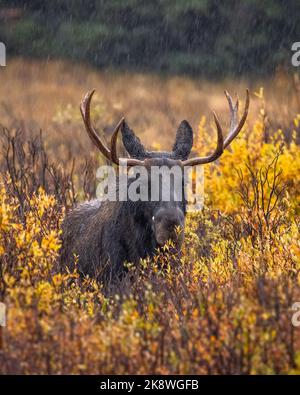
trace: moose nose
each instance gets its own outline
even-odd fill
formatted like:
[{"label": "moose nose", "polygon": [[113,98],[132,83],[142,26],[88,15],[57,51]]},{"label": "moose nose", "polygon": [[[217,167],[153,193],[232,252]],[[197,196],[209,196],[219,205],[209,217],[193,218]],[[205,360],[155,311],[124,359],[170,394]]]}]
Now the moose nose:
[{"label": "moose nose", "polygon": [[154,218],[154,227],[156,240],[159,245],[162,246],[169,240],[173,241],[176,245],[180,246],[182,242],[182,229],[184,225],[184,216],[180,209],[164,209],[160,210]]}]

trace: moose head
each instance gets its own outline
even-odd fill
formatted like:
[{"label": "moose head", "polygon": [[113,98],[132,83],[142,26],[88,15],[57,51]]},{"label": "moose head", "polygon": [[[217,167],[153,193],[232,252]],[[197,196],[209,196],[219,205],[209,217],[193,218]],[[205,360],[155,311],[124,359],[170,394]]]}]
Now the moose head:
[{"label": "moose head", "polygon": [[[102,142],[91,122],[90,109],[92,97],[95,91],[94,90],[86,94],[80,106],[81,112],[87,133],[92,141],[104,156],[111,162],[119,166],[124,160],[121,161],[117,153],[116,144],[119,131],[121,129],[123,144],[129,156],[125,161],[127,167],[142,166],[146,169],[149,174],[149,189],[151,185],[150,169],[155,166],[166,169],[170,169],[176,166],[182,169],[186,166],[192,166],[205,164],[217,160],[241,130],[246,120],[249,106],[249,90],[246,91],[246,99],[244,111],[241,119],[238,122],[238,108],[239,104],[238,97],[235,104],[226,90],[225,94],[228,101],[230,113],[230,128],[226,138],[224,138],[222,128],[218,119],[217,115],[213,112],[214,119],[217,130],[217,143],[215,151],[208,156],[202,157],[189,158],[190,153],[193,145],[193,132],[191,127],[187,121],[183,120],[180,124],[177,131],[174,145],[170,152],[160,151],[148,151],[143,145],[140,140],[128,126],[124,118],[119,121],[114,130],[111,139],[109,147]],[[170,239],[175,242],[181,244],[183,236],[177,237],[183,234],[176,229],[183,229],[186,211],[186,203],[183,191],[179,194],[183,199],[175,199],[176,190],[172,190],[169,201],[163,201],[161,198],[155,202],[148,201],[143,203],[143,214],[146,222],[150,222],[158,245],[162,246]],[[160,185],[161,190],[165,187],[162,183]]]}]

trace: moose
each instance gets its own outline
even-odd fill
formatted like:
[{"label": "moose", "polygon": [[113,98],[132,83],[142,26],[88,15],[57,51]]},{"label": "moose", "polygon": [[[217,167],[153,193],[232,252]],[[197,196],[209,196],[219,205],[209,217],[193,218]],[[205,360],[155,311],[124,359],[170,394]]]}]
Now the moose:
[{"label": "moose", "polygon": [[[179,201],[173,198],[166,202],[161,199],[154,201],[108,200],[102,201],[96,199],[79,204],[66,217],[63,223],[61,261],[63,265],[73,265],[76,258],[79,271],[84,275],[89,275],[104,283],[109,283],[122,277],[126,270],[124,263],[129,262],[137,265],[139,260],[155,254],[158,248],[162,246],[170,239],[179,250],[184,237],[183,232],[187,208],[187,203],[183,192]],[[180,167],[200,165],[216,161],[242,129],[247,117],[249,106],[249,93],[247,89],[244,112],[240,120],[238,118],[239,99],[234,103],[232,97],[225,90],[230,112],[230,123],[228,136],[224,139],[221,125],[217,116],[213,111],[214,119],[217,131],[217,144],[214,152],[207,156],[189,158],[193,143],[193,131],[188,122],[184,120],[179,125],[172,151],[168,152],[146,150],[139,139],[127,124],[123,117],[113,131],[109,147],[101,140],[92,124],[90,112],[91,102],[95,90],[86,94],[80,105],[80,110],[88,136],[108,161],[118,166],[123,163],[118,156],[116,146],[119,130],[121,130],[123,144],[128,154],[125,161],[128,168],[141,165],[149,174],[149,188],[151,189],[151,176],[150,171],[153,166],[163,166],[170,168],[175,165]]]}]

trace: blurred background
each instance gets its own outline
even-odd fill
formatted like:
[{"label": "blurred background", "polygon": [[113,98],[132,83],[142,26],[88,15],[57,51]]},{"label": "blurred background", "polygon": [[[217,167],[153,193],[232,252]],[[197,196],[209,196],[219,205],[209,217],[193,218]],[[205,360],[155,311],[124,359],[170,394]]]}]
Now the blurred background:
[{"label": "blurred background", "polygon": [[229,0],[225,2],[214,0],[71,0],[54,0],[50,1],[32,0],[1,0],[1,39],[8,44],[9,54],[33,58],[54,58],[69,59],[76,62],[84,61],[98,68],[112,67],[117,69],[187,74],[215,79],[231,76],[267,76],[272,73],[281,65],[289,65],[291,43],[300,38],[300,26],[299,22],[300,4],[298,0],[242,0]]},{"label": "blurred background", "polygon": [[7,47],[7,67],[0,67],[0,119],[2,124],[8,127],[21,125],[32,133],[37,133],[41,129],[45,130],[55,146],[66,145],[66,136],[73,152],[89,152],[90,148],[83,130],[78,106],[86,91],[96,88],[97,92],[94,103],[94,117],[97,127],[108,135],[121,115],[125,115],[129,123],[149,146],[170,148],[172,141],[171,136],[182,119],[188,119],[196,132],[202,116],[210,117],[211,110],[216,110],[225,126],[228,118],[227,104],[223,94],[224,88],[243,97],[247,86],[252,94],[251,113],[261,108],[262,94],[266,99],[266,109],[270,120],[276,128],[291,128],[290,121],[300,110],[298,71],[291,63],[291,44],[300,39],[300,2],[296,0],[251,0],[221,2],[214,0],[55,0],[48,2],[37,0],[1,0],[0,5],[0,39]]}]

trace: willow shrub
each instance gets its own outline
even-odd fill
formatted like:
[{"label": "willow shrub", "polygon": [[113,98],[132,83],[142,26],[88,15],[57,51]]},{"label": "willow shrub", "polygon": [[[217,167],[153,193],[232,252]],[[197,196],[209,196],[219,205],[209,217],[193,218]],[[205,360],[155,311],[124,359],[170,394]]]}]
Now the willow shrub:
[{"label": "willow shrub", "polygon": [[[136,267],[127,262],[128,274],[110,295],[103,292],[102,285],[89,278],[80,277],[77,268],[72,272],[60,272],[57,268],[60,246],[61,222],[67,209],[76,199],[71,177],[57,173],[44,162],[33,162],[32,166],[45,170],[45,178],[29,177],[31,162],[27,161],[26,174],[21,175],[15,168],[18,164],[6,153],[8,159],[1,174],[0,204],[0,296],[7,306],[8,315],[3,348],[0,352],[0,373],[47,373],[56,374],[105,373],[109,374],[158,373],[210,373],[214,374],[300,373],[300,336],[291,322],[293,303],[300,300],[299,184],[300,152],[294,135],[288,143],[282,130],[273,131],[268,128],[263,106],[252,129],[246,128],[217,162],[205,168],[206,205],[201,212],[190,213],[187,218],[185,243],[181,254],[176,253],[169,244],[152,260],[146,259]],[[199,133],[195,149],[202,152],[214,146],[210,127],[203,118],[199,124]],[[56,175],[51,184],[49,174]],[[296,127],[299,120],[297,116],[294,121]]]}]

